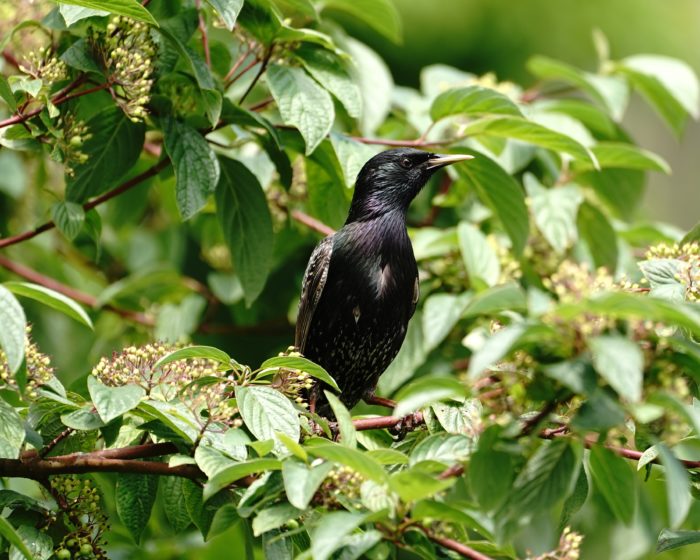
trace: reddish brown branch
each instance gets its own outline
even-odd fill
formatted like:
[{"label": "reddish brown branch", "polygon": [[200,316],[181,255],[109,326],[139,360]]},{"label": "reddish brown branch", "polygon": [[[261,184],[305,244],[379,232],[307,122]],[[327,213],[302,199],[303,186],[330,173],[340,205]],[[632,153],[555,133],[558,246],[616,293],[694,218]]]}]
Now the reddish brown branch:
[{"label": "reddish brown branch", "polygon": [[201,10],[201,0],[197,0],[196,6],[199,11],[198,18],[198,25],[201,35],[202,44],[206,65],[211,68],[211,57],[209,45],[208,34],[205,21],[204,16]]},{"label": "reddish brown branch", "polygon": [[[1,255],[0,256],[0,266],[29,281],[46,287],[62,294],[82,304],[92,308],[98,307],[98,299],[94,296],[66,285],[50,277],[44,275],[24,265],[15,262]],[[153,326],[155,323],[153,318],[143,313],[135,311],[119,308],[111,304],[106,304],[101,307],[111,312],[115,313],[128,320],[148,326]]]},{"label": "reddish brown branch", "polygon": [[[59,105],[73,99],[102,90],[107,89],[110,85],[105,83],[76,93],[71,95],[65,95],[65,93],[78,86],[71,84],[65,91],[58,94],[52,101],[53,105]],[[1,128],[25,122],[41,113],[45,108],[43,105],[26,113],[8,118],[0,122],[0,128]]]},{"label": "reddish brown branch", "polygon": [[[357,430],[386,429],[394,428],[401,424],[406,419],[398,416],[379,416],[381,417],[365,418],[353,420],[353,424]],[[414,425],[423,423],[424,419],[422,413],[417,412],[412,415],[411,421]]]},{"label": "reddish brown branch", "polygon": [[20,65],[19,62],[15,56],[7,49],[6,49],[2,51],[2,56],[7,63],[13,66],[18,69],[19,69]]},{"label": "reddish brown branch", "polygon": [[[121,194],[139,184],[149,178],[153,177],[170,164],[170,160],[165,158],[142,173],[130,179],[114,189],[88,202],[83,205],[84,210],[87,211]],[[0,240],[0,249],[25,241],[56,227],[54,221],[49,221],[32,230]]]},{"label": "reddish brown branch", "polygon": [[180,465],[172,468],[166,463],[136,460],[113,459],[97,457],[87,456],[77,457],[72,461],[59,461],[54,458],[25,462],[17,459],[0,459],[0,477],[16,477],[40,480],[52,475],[67,474],[77,474],[97,472],[109,472],[143,474],[177,476],[192,479],[200,479],[205,477],[199,468],[193,465]]},{"label": "reddish brown branch", "polygon": [[421,525],[412,525],[423,531],[426,536],[432,541],[445,548],[453,551],[459,554],[463,557],[472,560],[493,560],[493,558],[483,554],[464,544],[449,538],[438,536],[429,529]]},{"label": "reddish brown branch", "polygon": [[271,43],[268,48],[262,60],[260,67],[258,71],[249,85],[239,100],[238,104],[241,105],[250,93],[262,75],[265,71],[269,63],[271,58],[274,51],[274,43]]},{"label": "reddish brown branch", "polygon": [[331,235],[336,232],[334,229],[320,221],[298,210],[292,210],[290,214],[293,219],[302,224],[324,235]]}]

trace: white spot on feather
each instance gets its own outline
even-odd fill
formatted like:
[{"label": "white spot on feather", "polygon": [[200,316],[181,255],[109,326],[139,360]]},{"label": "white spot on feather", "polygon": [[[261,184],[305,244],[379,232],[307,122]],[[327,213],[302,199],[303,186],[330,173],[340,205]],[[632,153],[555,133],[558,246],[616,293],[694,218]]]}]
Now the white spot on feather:
[{"label": "white spot on feather", "polygon": [[358,305],[354,307],[352,311],[356,324],[357,324],[361,315],[361,311],[359,305]]}]

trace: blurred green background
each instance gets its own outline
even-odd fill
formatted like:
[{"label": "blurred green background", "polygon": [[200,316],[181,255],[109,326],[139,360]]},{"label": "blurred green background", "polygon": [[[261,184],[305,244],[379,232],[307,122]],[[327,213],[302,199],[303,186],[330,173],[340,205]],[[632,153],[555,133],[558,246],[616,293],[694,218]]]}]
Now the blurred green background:
[{"label": "blurred green background", "polygon": [[[477,74],[495,72],[499,80],[512,80],[527,87],[535,81],[524,66],[531,55],[540,54],[556,58],[589,70],[594,70],[597,60],[592,39],[592,29],[599,28],[609,39],[613,60],[636,54],[661,54],[681,58],[700,74],[700,2],[695,0],[513,0],[394,0],[403,18],[404,44],[395,45],[349,20],[345,23],[354,34],[371,46],[387,61],[398,85],[417,86],[420,68],[430,64],[445,63]],[[672,176],[651,173],[643,212],[649,219],[667,221],[687,230],[700,219],[700,191],[698,179],[700,175],[700,124],[692,122],[678,140],[646,104],[633,97],[623,123],[638,144],[663,156],[673,168]]]}]

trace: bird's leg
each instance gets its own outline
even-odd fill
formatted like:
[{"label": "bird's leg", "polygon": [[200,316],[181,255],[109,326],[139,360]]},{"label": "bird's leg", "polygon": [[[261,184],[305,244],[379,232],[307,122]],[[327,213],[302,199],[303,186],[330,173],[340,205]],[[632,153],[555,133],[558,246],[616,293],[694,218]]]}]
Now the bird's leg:
[{"label": "bird's leg", "polygon": [[419,419],[419,413],[411,413],[399,419],[396,425],[389,430],[391,434],[396,435],[398,440],[401,440],[419,424],[423,420],[421,415]]},{"label": "bird's leg", "polygon": [[374,388],[370,391],[366,392],[363,398],[364,402],[368,404],[373,405],[382,406],[387,408],[394,409],[396,405],[396,401],[386,398],[379,397],[374,394]]}]

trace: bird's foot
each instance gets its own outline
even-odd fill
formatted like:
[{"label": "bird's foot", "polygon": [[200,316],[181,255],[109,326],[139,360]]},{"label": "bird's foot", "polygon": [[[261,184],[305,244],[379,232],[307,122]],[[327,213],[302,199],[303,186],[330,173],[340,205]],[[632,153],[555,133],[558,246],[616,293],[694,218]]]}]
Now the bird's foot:
[{"label": "bird's foot", "polygon": [[391,434],[396,436],[399,441],[405,438],[406,434],[414,430],[416,426],[422,422],[422,415],[419,413],[413,413],[400,418],[399,420],[389,431]]},{"label": "bird's foot", "polygon": [[373,393],[369,393],[364,396],[363,399],[365,403],[372,405],[382,406],[387,408],[394,409],[396,405],[396,401],[390,399],[377,396]]}]

